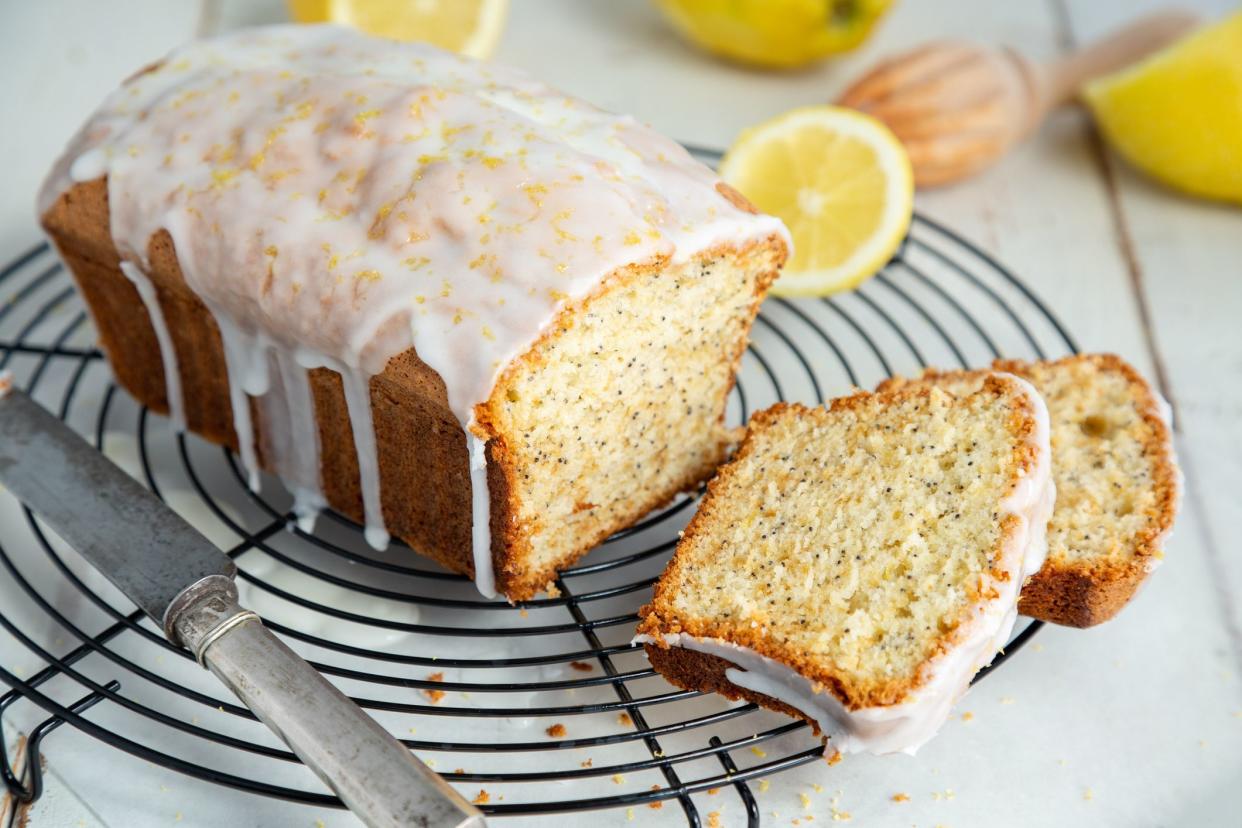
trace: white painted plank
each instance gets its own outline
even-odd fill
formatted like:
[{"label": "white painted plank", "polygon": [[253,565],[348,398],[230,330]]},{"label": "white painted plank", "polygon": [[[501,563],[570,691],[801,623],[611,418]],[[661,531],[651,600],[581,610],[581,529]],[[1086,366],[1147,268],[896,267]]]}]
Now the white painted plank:
[{"label": "white painted plank", "polygon": [[40,238],[35,223],[35,195],[42,178],[71,136],[106,95],[128,76],[192,34],[198,15],[198,3],[168,3],[161,0],[123,0],[101,4],[92,0],[42,0],[5,4],[0,30],[0,78],[6,89],[0,100],[0,156],[7,160],[4,186],[0,188],[0,249],[6,258]]},{"label": "white painted plank", "polygon": [[[1242,213],[1240,207],[1187,198],[1144,177],[1111,152],[1104,159],[1114,184],[1119,222],[1127,234],[1134,280],[1142,289],[1151,324],[1150,342],[1164,362],[1169,390],[1179,414],[1179,441],[1190,485],[1188,508],[1200,512],[1199,544],[1216,569],[1218,596],[1225,604],[1236,657],[1242,662],[1242,558],[1236,554],[1231,542],[1242,530],[1242,511],[1236,493],[1242,490],[1242,441],[1236,429],[1242,405],[1242,332],[1238,320],[1242,307]],[[1152,0],[1139,3],[1111,1],[1068,4],[1067,14],[1074,38],[1080,43],[1093,38],[1140,12],[1161,6]],[[1190,5],[1210,21],[1236,9],[1236,4],[1221,0],[1198,0]]]}]

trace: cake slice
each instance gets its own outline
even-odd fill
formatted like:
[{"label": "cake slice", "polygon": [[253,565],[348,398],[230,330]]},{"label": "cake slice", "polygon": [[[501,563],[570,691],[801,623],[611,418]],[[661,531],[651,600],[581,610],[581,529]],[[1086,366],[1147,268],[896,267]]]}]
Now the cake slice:
[{"label": "cake slice", "polygon": [[[1026,378],[1040,391],[1049,409],[1057,503],[1048,527],[1048,555],[1044,566],[1021,591],[1020,613],[1063,625],[1086,627],[1111,619],[1134,595],[1147,576],[1163,560],[1162,546],[1174,523],[1181,485],[1172,443],[1167,406],[1133,367],[1111,353],[1073,356],[1051,362],[996,361],[993,367]],[[917,380],[892,379],[883,383],[881,390],[934,385],[955,394],[970,394],[983,383],[988,371],[932,372]]]},{"label": "cake slice", "polygon": [[675,685],[749,700],[806,719],[841,752],[913,752],[933,735],[969,682],[1006,641],[1016,618],[1019,587],[1044,559],[1044,527],[1054,499],[1046,408],[1026,381],[1000,374],[987,378],[976,393],[958,398],[930,387],[840,398],[824,409],[781,404],[756,415],[736,456],[716,477],[642,614],[638,635],[653,666]]}]

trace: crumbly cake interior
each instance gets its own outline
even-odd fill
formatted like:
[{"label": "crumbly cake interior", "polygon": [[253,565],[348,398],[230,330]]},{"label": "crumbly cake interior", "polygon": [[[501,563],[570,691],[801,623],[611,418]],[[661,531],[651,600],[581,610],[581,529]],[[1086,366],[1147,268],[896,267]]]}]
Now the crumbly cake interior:
[{"label": "crumbly cake interior", "polygon": [[[1155,479],[1164,458],[1153,456],[1154,447],[1164,444],[1164,437],[1155,433],[1161,424],[1148,421],[1143,415],[1153,403],[1144,382],[1104,355],[1076,357],[1049,363],[1001,365],[1029,379],[1044,398],[1050,415],[1054,481],[1058,492],[1056,506],[1048,528],[1048,560],[1095,566],[1126,563],[1147,551],[1147,543],[1164,511],[1161,499],[1168,495]],[[935,376],[935,384],[955,394],[971,393],[980,386],[986,371]]]},{"label": "crumbly cake interior", "polygon": [[579,312],[561,317],[562,324],[535,347],[501,383],[494,397],[498,431],[510,436],[509,450],[522,474],[513,487],[519,518],[529,528],[530,552],[512,563],[517,581],[543,577],[576,555],[586,539],[596,542],[709,475],[723,459],[733,434],[722,422],[724,401],[733,384],[734,359],[721,360],[722,353],[740,357],[754,309],[775,269],[779,247],[754,245],[743,256],[727,255],[639,272],[589,302]]},{"label": "crumbly cake interior", "polygon": [[713,507],[695,521],[659,589],[655,603],[677,619],[674,625],[691,634],[718,637],[760,650],[831,686],[850,708],[896,703],[981,599],[980,588],[998,571],[1004,531],[1002,501],[1027,458],[1015,447],[1014,396],[1000,383],[958,401],[935,388],[889,395],[861,395],[836,401],[830,410],[781,405],[764,416],[714,495]]}]

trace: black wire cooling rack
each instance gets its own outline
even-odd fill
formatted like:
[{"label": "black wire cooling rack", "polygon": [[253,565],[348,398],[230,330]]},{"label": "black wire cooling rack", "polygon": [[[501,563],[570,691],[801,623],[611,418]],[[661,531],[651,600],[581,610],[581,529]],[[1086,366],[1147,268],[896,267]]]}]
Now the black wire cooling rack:
[{"label": "black wire cooling rack", "polygon": [[[634,622],[696,501],[689,495],[610,540],[556,580],[560,595],[513,606],[481,599],[469,583],[399,546],[378,554],[362,543],[358,527],[334,513],[323,514],[314,535],[291,528],[288,495],[269,479],[261,495],[251,495],[234,456],[194,437],[178,435],[117,389],[95,343],[87,315],[56,255],[44,243],[0,269],[0,368],[11,368],[19,385],[76,427],[207,532],[238,563],[243,596],[280,635],[470,797],[486,790],[485,813],[496,816],[624,808],[676,800],[689,826],[701,825],[695,794],[718,788],[740,796],[750,826],[760,822],[750,782],[821,759],[825,748],[806,725],[749,705],[672,688],[652,672],[641,649],[629,645]],[[7,580],[0,624],[44,669],[20,679],[9,664],[0,664],[0,678],[13,689],[0,699],[0,716],[24,699],[47,712],[37,737],[64,722],[115,748],[184,774],[249,793],[316,805],[339,806],[276,740],[25,509],[0,513],[0,578]],[[728,410],[733,423],[778,400],[820,401],[923,365],[978,366],[998,357],[1054,357],[1077,350],[1069,334],[1026,286],[980,249],[928,218],[916,215],[908,238],[885,269],[856,292],[819,300],[768,299],[758,319]],[[39,794],[38,738],[30,739],[29,781],[21,785],[3,761],[7,783],[22,800]],[[1040,627],[1029,622],[988,670],[1008,660]]]}]

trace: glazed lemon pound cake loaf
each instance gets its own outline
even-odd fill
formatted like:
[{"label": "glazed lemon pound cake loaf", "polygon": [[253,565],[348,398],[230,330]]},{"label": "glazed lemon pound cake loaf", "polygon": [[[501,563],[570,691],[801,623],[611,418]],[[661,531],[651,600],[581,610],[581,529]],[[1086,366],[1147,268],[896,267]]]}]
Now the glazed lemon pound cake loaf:
[{"label": "glazed lemon pound cake loaf", "polygon": [[976,393],[959,399],[931,388],[839,398],[823,409],[782,404],[756,415],[736,456],[716,477],[656,588],[637,631],[653,666],[674,684],[745,699],[807,719],[840,752],[913,752],[934,734],[970,681],[1006,641],[1015,621],[1018,590],[1044,559],[1044,530],[1055,495],[1050,476],[1048,417],[1042,400],[1025,381],[998,373]]},{"label": "glazed lemon pound cake loaf", "polygon": [[[1173,526],[1181,485],[1165,403],[1131,365],[1111,354],[1073,356],[1050,362],[997,361],[992,367],[1027,378],[1045,398],[1050,415],[1054,478],[1058,499],[1048,527],[1048,555],[1043,567],[1022,590],[1019,609],[1025,615],[1060,624],[1084,628],[1112,618],[1132,598],[1149,573],[1162,561],[1164,541]],[[918,380],[890,379],[881,389],[934,385],[955,394],[970,394],[982,384],[988,371],[929,372]]]},{"label": "glazed lemon pound cake loaf", "polygon": [[371,38],[334,26],[250,29],[186,46],[123,84],[84,125],[46,181],[38,204],[43,223],[79,283],[118,381],[141,401],[194,432],[237,449],[255,487],[261,467],[281,476],[295,496],[294,512],[307,521],[326,504],[365,524],[368,541],[383,548],[391,534],[475,581],[484,593],[526,599],[594,544],[710,474],[726,452],[725,401],[758,304],[788,253],[787,233],[671,142],[629,118],[613,116],[514,72],[421,46]]}]

